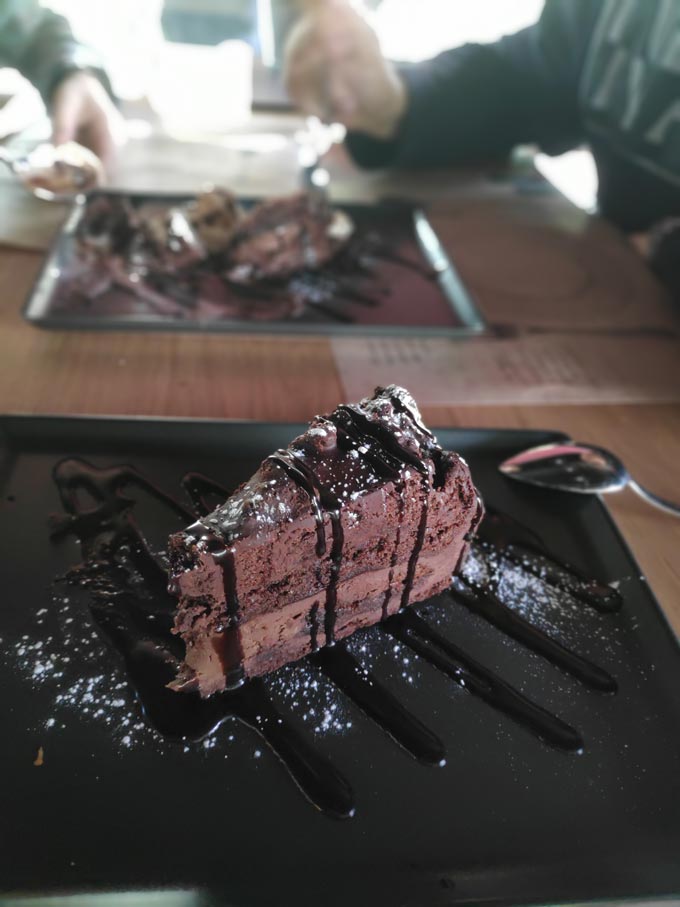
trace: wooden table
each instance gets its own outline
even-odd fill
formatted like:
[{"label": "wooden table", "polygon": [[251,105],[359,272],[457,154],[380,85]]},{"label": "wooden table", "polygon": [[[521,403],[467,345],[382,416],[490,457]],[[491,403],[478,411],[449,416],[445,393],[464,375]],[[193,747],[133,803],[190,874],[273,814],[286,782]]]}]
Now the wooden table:
[{"label": "wooden table", "polygon": [[[280,337],[143,333],[46,332],[27,325],[21,317],[20,309],[41,265],[42,253],[0,248],[0,412],[116,414],[296,421],[307,421],[313,414],[329,410],[345,397],[328,339]],[[647,403],[631,405],[527,406],[450,406],[424,407],[429,424],[445,427],[480,426],[559,429],[578,439],[610,447],[619,454],[639,481],[671,499],[680,499],[680,403]],[[629,492],[610,498],[611,509],[675,629],[680,633],[680,521],[652,509]],[[475,199],[475,184],[453,175],[390,182],[389,177],[357,174],[345,161],[338,165],[343,179],[334,182],[343,195],[370,198],[392,186],[439,199],[439,205]],[[153,183],[158,146],[135,147],[127,160],[127,182]],[[175,148],[175,186],[189,187],[195,156]],[[651,286],[632,250],[626,267],[642,286]],[[241,172],[241,178],[270,188],[273,177]],[[575,211],[563,201],[564,228],[567,233]],[[277,180],[282,189],[295,183],[290,174]],[[166,180],[173,170],[167,163],[160,169]],[[206,174],[193,174],[194,186],[201,184]],[[126,166],[122,166],[119,181],[125,184]],[[595,231],[591,241],[605,243]],[[521,208],[522,196],[514,203]]]}]

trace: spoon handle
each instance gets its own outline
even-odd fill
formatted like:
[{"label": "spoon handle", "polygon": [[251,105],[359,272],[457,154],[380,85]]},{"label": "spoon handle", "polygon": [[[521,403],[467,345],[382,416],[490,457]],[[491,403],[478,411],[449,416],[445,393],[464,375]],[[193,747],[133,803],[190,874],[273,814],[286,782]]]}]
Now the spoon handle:
[{"label": "spoon handle", "polygon": [[641,486],[634,480],[630,478],[629,487],[644,499],[656,507],[666,512],[674,515],[680,517],[680,506],[660,497]]}]

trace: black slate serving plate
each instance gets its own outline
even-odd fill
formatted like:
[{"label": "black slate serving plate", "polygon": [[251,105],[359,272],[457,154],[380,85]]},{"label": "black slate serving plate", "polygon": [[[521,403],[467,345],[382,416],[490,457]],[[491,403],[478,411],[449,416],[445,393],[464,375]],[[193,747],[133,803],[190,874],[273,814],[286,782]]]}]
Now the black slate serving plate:
[{"label": "black slate serving plate", "polygon": [[[262,457],[291,439],[300,427],[289,425],[7,416],[2,422],[0,537],[2,541],[1,682],[3,741],[0,758],[0,892],[7,894],[146,890],[201,892],[172,896],[187,904],[342,904],[439,905],[465,903],[517,904],[680,894],[680,659],[677,643],[634,561],[599,500],[536,492],[510,483],[495,472],[498,461],[519,449],[556,438],[551,433],[516,431],[439,431],[440,442],[464,454],[487,501],[534,528],[552,551],[605,582],[617,582],[625,602],[619,614],[599,614],[567,598],[525,605],[525,615],[617,677],[618,694],[595,693],[444,596],[419,609],[443,633],[527,695],[580,730],[586,745],[580,755],[554,749],[414,656],[377,627],[352,640],[353,653],[446,745],[445,767],[421,766],[306,662],[269,678],[273,698],[286,717],[349,779],[356,795],[356,816],[339,822],[315,810],[254,731],[230,720],[206,743],[184,744],[160,740],[149,731],[126,684],[117,654],[95,633],[82,595],[53,579],[80,559],[75,540],[50,541],[47,515],[61,509],[51,473],[57,460],[76,455],[101,466],[130,462],[171,493],[187,470],[199,470],[230,487],[248,477]],[[139,516],[157,544],[177,525],[177,517],[139,498]],[[41,746],[43,765],[33,765]]]}]

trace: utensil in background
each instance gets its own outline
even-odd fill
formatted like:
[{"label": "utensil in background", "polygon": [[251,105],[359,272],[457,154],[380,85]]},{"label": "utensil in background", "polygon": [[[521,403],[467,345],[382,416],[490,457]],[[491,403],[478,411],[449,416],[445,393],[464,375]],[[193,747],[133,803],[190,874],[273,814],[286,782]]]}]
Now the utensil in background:
[{"label": "utensil in background", "polygon": [[417,238],[423,253],[431,265],[445,296],[452,301],[463,328],[470,335],[484,333],[487,327],[483,316],[466,287],[423,210],[417,208],[414,214],[414,226]]},{"label": "utensil in background", "polygon": [[326,124],[317,117],[310,116],[305,118],[305,128],[296,132],[295,139],[298,150],[298,164],[300,168],[301,181],[303,189],[319,196],[326,201],[330,179],[327,169],[322,166],[322,158],[326,155],[333,145],[341,143],[344,139],[346,131],[343,125],[336,123]]},{"label": "utensil in background", "polygon": [[629,487],[649,503],[670,514],[680,517],[680,506],[662,498],[643,487],[633,479],[621,460],[608,450],[592,445],[570,442],[547,444],[532,448],[507,459],[499,466],[499,470],[508,477],[528,484],[555,490],[585,494],[597,494],[615,492]]},{"label": "utensil in background", "polygon": [[57,146],[42,144],[25,154],[13,154],[4,147],[0,147],[0,161],[10,169],[26,189],[39,199],[50,201],[70,201],[102,184],[104,175],[103,166],[97,156],[88,149],[74,142],[70,142]]}]

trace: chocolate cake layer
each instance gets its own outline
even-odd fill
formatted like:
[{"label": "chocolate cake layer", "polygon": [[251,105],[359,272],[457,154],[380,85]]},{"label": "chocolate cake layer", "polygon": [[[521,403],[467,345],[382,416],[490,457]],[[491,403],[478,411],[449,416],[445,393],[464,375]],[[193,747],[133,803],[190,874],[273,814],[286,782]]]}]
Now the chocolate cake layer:
[{"label": "chocolate cake layer", "polygon": [[174,686],[178,689],[198,689],[204,697],[240,682],[244,677],[264,674],[447,588],[467,551],[469,539],[482,517],[482,506],[466,463],[456,454],[443,451],[423,423],[415,403],[406,390],[393,386],[377,389],[374,397],[314,419],[306,433],[266,459],[255,474],[220,507],[170,539],[171,585],[179,598],[174,627],[186,645],[185,664]]}]

